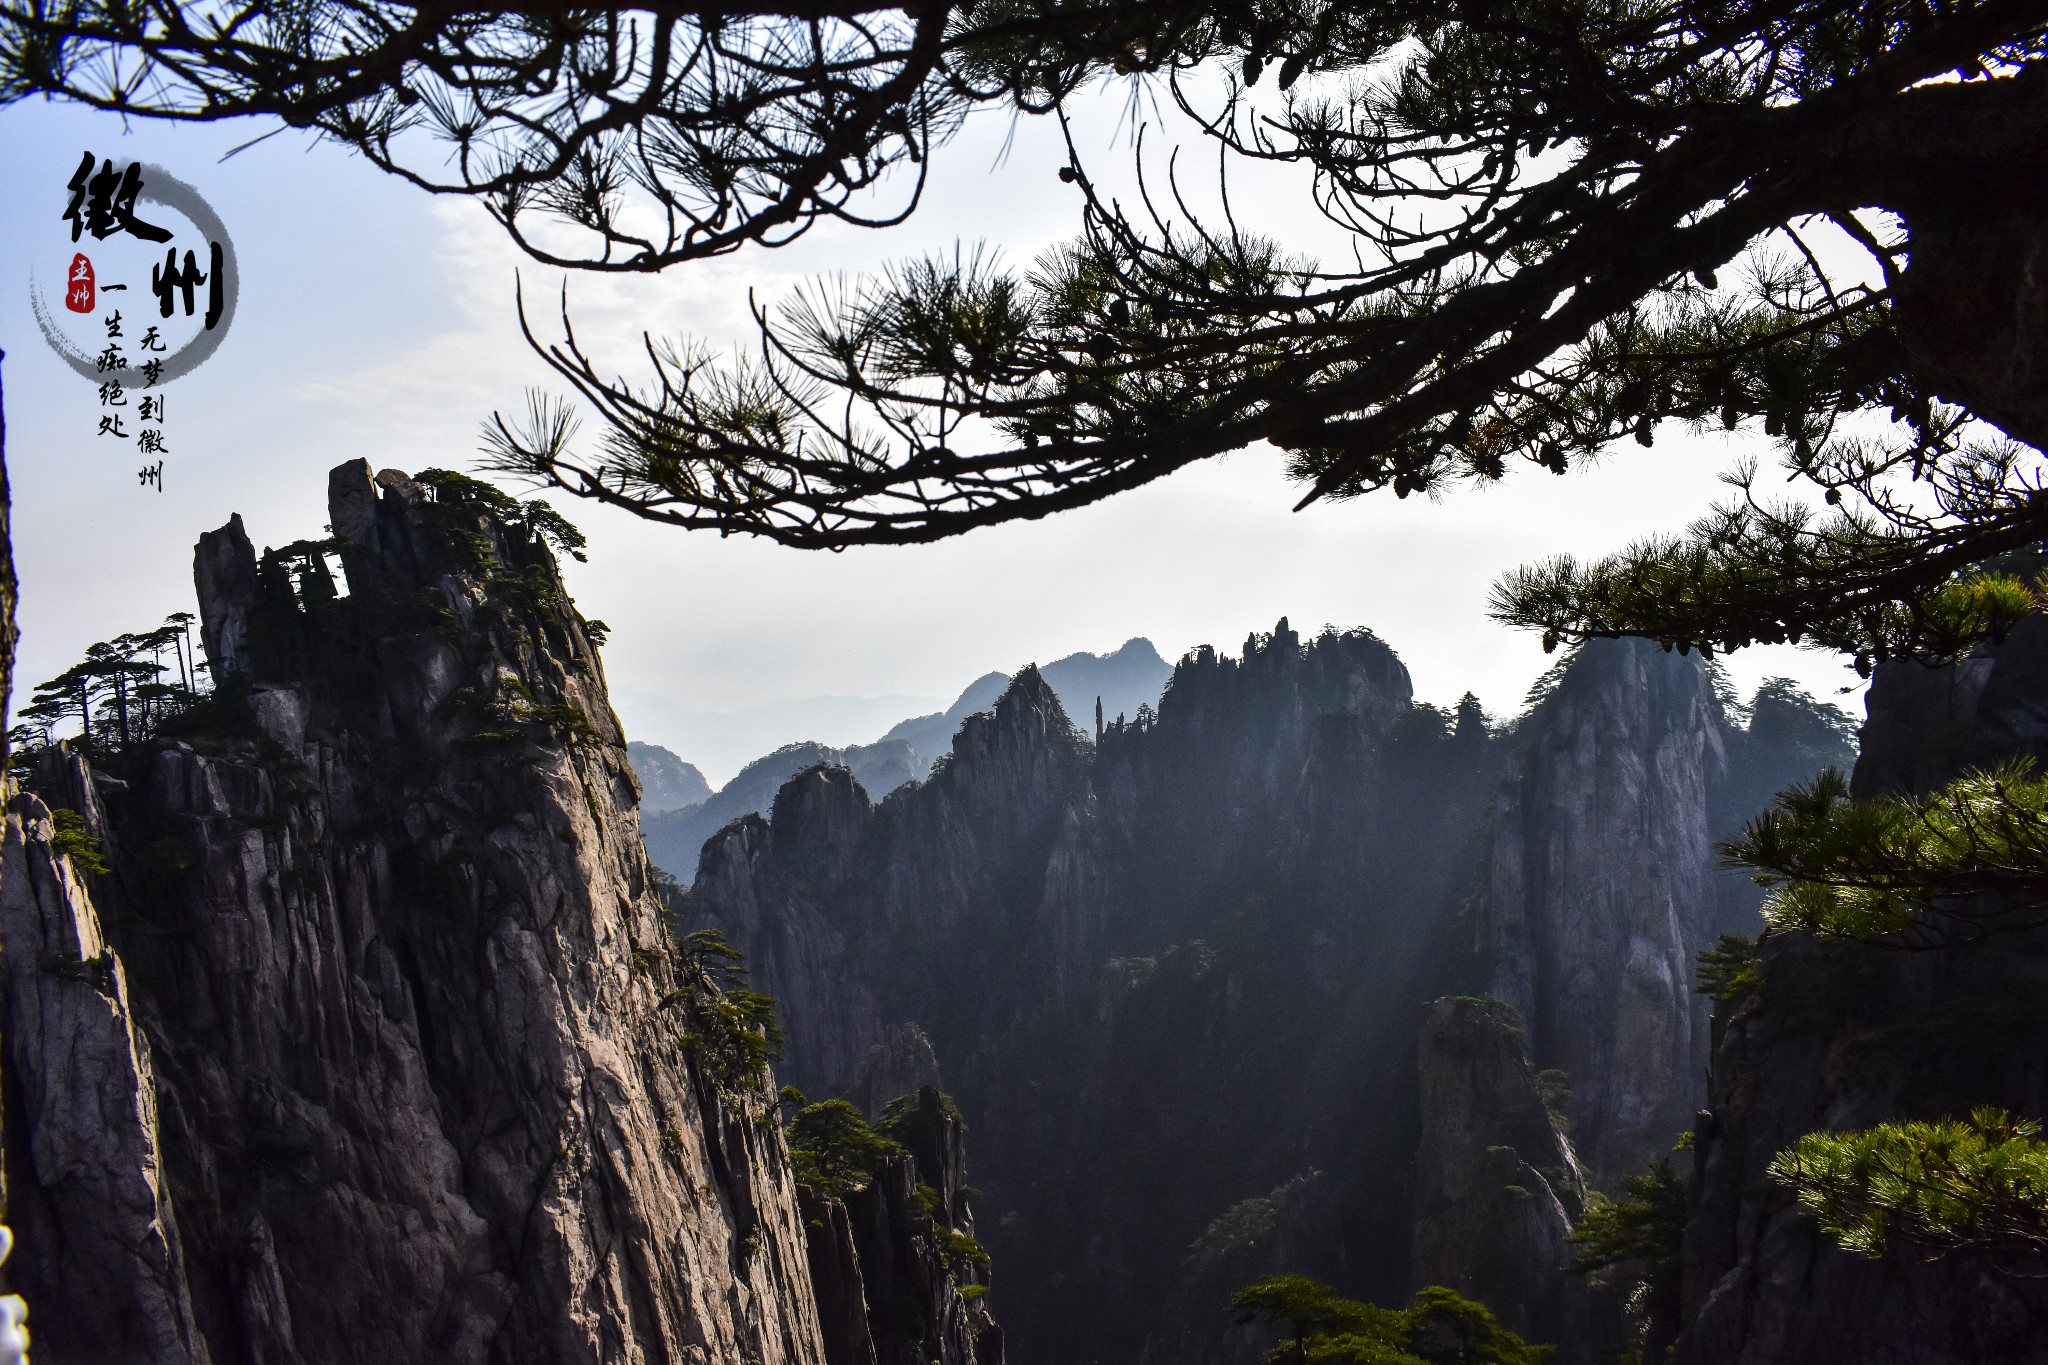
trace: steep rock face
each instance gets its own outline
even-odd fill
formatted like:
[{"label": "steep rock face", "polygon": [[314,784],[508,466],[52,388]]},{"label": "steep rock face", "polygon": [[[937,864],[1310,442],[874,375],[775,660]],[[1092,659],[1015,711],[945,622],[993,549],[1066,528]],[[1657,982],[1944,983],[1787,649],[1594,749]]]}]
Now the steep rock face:
[{"label": "steep rock face", "polygon": [[[1954,1116],[1988,1103],[2034,1117],[2047,1113],[2048,945],[2038,933],[1998,937],[1964,949],[1911,955],[1787,933],[1765,937],[1754,981],[1720,1006],[1706,1111],[1695,1136],[1691,1218],[1686,1231],[1683,1324],[1675,1359],[1687,1365],[1921,1365],[2048,1361],[2048,1285],[1994,1274],[1961,1256],[1926,1262],[1904,1247],[1875,1262],[1839,1250],[1765,1172],[1772,1159],[1808,1132],[1858,1129],[1886,1121]],[[1965,769],[2022,754],[2042,756],[2048,728],[2048,623],[2029,619],[1999,649],[1987,649],[1948,670],[1896,662],[1880,665],[1868,696],[1864,748],[1851,784],[1859,793],[1927,791]]]},{"label": "steep rock face", "polygon": [[915,1093],[927,1087],[938,1088],[941,1082],[936,1053],[928,1037],[916,1023],[904,1022],[885,1028],[881,1042],[871,1045],[857,1067],[846,1096],[868,1113],[879,1113],[892,1098]]},{"label": "steep rock face", "polygon": [[1588,647],[1556,689],[1524,723],[1521,747],[1495,800],[1487,885],[1475,916],[1481,954],[1491,967],[1488,991],[1526,1018],[1536,1065],[1568,1071],[1576,1096],[1574,1143],[1598,1183],[1609,1184],[1648,1165],[1688,1124],[1701,1096],[1710,1009],[1694,992],[1694,956],[1714,941],[1716,878],[1709,827],[1709,795],[1724,773],[1727,721],[1698,662],[1661,651],[1647,642],[1600,641]]},{"label": "steep rock face", "polygon": [[1734,999],[1714,1059],[1707,1114],[1694,1141],[1693,1212],[1685,1237],[1684,1328],[1674,1359],[1686,1365],[1909,1365],[2048,1362],[2048,1286],[1994,1273],[1962,1256],[1926,1262],[1904,1247],[1875,1262],[1840,1251],[1765,1172],[1772,1158],[1811,1131],[1858,1129],[1889,1120],[1954,1116],[1986,1102],[2033,1116],[2048,1111],[2048,1091],[2039,1060],[2048,1046],[2048,951],[2007,942],[1934,960],[1854,947],[1824,947],[1803,936],[1774,935],[1764,943],[1760,988]]},{"label": "steep rock face", "polygon": [[809,742],[787,745],[747,765],[722,788],[693,805],[648,814],[642,821],[650,859],[685,882],[694,874],[707,839],[734,821],[767,813],[782,785],[796,775],[819,765],[847,767],[866,791],[880,797],[913,780],[917,774],[911,749],[902,741],[885,739],[874,744],[840,749]]},{"label": "steep rock face", "polygon": [[2013,757],[2048,758],[2048,618],[2034,616],[2019,623],[2000,647],[1983,649],[1951,666],[1933,667],[1909,661],[1889,661],[1879,666],[1867,698],[1861,752],[1853,772],[1852,789],[1857,796],[1933,790],[1966,768],[1994,766]]},{"label": "steep rock face", "polygon": [[1566,1241],[1584,1205],[1585,1183],[1574,1150],[1548,1108],[1524,1049],[1523,1025],[1509,1006],[1486,998],[1446,997],[1423,1007],[1417,1045],[1421,1120],[1416,1162],[1414,1276],[1418,1285],[1443,1284],[1486,1303],[1509,1328],[1533,1340],[1566,1344],[1565,1360],[1591,1357],[1583,1338],[1587,1323],[1585,1286],[1568,1272],[1571,1253]]},{"label": "steep rock face", "polygon": [[[845,770],[812,769],[785,787],[769,820],[731,825],[708,845],[685,911],[745,947],[759,984],[782,1000],[791,1037],[784,1072],[811,1094],[877,1095],[865,1072],[933,1066],[974,1121],[1003,1321],[1021,1351],[1137,1351],[1155,1310],[1183,1278],[1186,1249],[1232,1206],[1320,1168],[1376,1172],[1370,1195],[1350,1180],[1324,1202],[1345,1208],[1316,1255],[1323,1271],[1349,1235],[1375,1283],[1404,1286],[1408,1247],[1386,1245],[1382,1213],[1412,1144],[1412,1085],[1412,1009],[1435,992],[1448,940],[1456,859],[1419,865],[1412,850],[1448,839],[1458,848],[1490,772],[1483,727],[1456,738],[1445,716],[1414,712],[1406,672],[1383,644],[1363,634],[1304,643],[1284,625],[1235,661],[1207,652],[1182,664],[1156,719],[1107,728],[1091,753],[1040,676],[1027,669],[988,713],[968,718],[933,778],[871,807]],[[1221,1301],[1201,1304],[1202,1319],[1228,1329]],[[1401,801],[1387,791],[1413,781],[1426,794]]]},{"label": "steep rock face", "polygon": [[[52,813],[36,796],[21,793],[9,800],[0,839],[0,944],[4,944],[5,1131],[9,1136],[8,1219],[24,1252],[12,1270],[17,1280],[34,1284],[39,1354],[49,1345],[79,1360],[209,1360],[207,1346],[195,1324],[175,1217],[167,1197],[157,1136],[156,1087],[149,1046],[136,1027],[125,966],[110,950],[84,880],[54,847]],[[66,763],[71,809],[94,809],[92,786],[83,764]]]},{"label": "steep rock face", "polygon": [[[1697,659],[1597,645],[1513,734],[1494,733],[1473,700],[1452,713],[1415,703],[1406,669],[1385,644],[1363,631],[1304,640],[1283,622],[1236,657],[1193,652],[1176,669],[1155,716],[1104,726],[1090,748],[1034,672],[1022,673],[925,783],[873,804],[843,769],[802,774],[767,818],[723,829],[706,850],[687,902],[690,920],[721,926],[781,1002],[791,1037],[785,1072],[811,1094],[880,1097],[864,1075],[894,1058],[939,1075],[976,1126],[985,1238],[1000,1273],[994,1291],[1014,1351],[1090,1358],[1143,1354],[1176,1365],[1255,1359],[1258,1343],[1229,1321],[1228,1298],[1243,1283],[1278,1270],[1318,1276],[1357,1296],[1403,1300],[1416,1285],[1413,1164],[1420,1149],[1417,1012],[1452,992],[1514,991],[1534,1012],[1529,1022],[1536,1067],[1569,1067],[1580,1095],[1576,1122],[1629,1175],[1676,1139],[1696,1105],[1706,1019],[1693,992],[1693,958],[1729,910],[1710,852],[1729,790],[1757,789],[1764,779],[1739,731],[1724,716]],[[1722,782],[1723,754],[1741,735],[1746,789]],[[1621,1067],[1620,1085],[1601,1087],[1600,1067]]]},{"label": "steep rock face", "polygon": [[826,1346],[828,1365],[1004,1365],[1003,1335],[980,1298],[987,1285],[986,1265],[979,1257],[965,1176],[964,1125],[937,1089],[929,1086],[899,1099],[890,1129],[909,1152],[885,1160],[873,1179],[841,1200],[803,1194],[814,1279],[827,1326]]},{"label": "steep rock face", "polygon": [[745,950],[753,980],[778,999],[803,999],[807,1008],[783,1011],[789,1042],[780,1074],[799,1088],[828,1093],[852,1076],[867,1048],[880,1042],[882,1025],[867,975],[849,969],[853,926],[836,923],[820,906],[853,893],[860,870],[856,856],[842,845],[837,854],[806,862],[796,851],[831,849],[830,829],[854,838],[874,820],[873,806],[845,768],[819,767],[791,780],[775,806],[788,819],[773,826],[756,815],[728,825],[705,846],[698,879],[686,906],[689,921],[715,926]]},{"label": "steep rock face", "polygon": [[[1085,718],[1099,710],[1106,718],[1136,717],[1141,708],[1155,709],[1162,689],[1173,671],[1147,639],[1133,638],[1112,653],[1100,655],[1081,652],[1044,664],[1040,672],[1070,717]],[[914,776],[923,779],[935,759],[949,752],[952,739],[968,715],[992,708],[1011,681],[1004,673],[994,671],[973,681],[945,712],[904,719],[884,735],[882,742],[906,742],[913,754]],[[862,781],[871,791],[884,792],[863,776]]]},{"label": "steep rock face", "polygon": [[[883,1058],[918,1048],[904,1027],[931,1034],[954,1023],[956,1007],[972,1014],[992,995],[973,986],[1012,975],[1018,965],[997,948],[1024,950],[1035,932],[1045,866],[1068,804],[1077,798],[1081,751],[1055,696],[1029,669],[991,712],[970,717],[957,738],[953,755],[930,781],[874,807],[847,768],[818,765],[796,776],[777,793],[771,820],[747,819],[728,826],[707,843],[686,908],[691,920],[718,927],[746,951],[755,980],[779,999],[802,1003],[785,1011],[790,1038],[782,1073],[801,1089],[822,1094],[852,1093]],[[1006,903],[994,925],[980,918],[990,896]],[[894,1012],[884,1003],[925,1007],[915,1016]]]},{"label": "steep rock face", "polygon": [[[114,871],[96,879],[107,944],[152,1065],[162,1197],[176,1217],[167,1278],[190,1302],[195,1338],[152,1341],[135,1361],[677,1361],[812,1365],[823,1358],[787,1160],[758,1093],[691,1038],[689,979],[666,934],[634,819],[638,794],[592,648],[544,546],[514,515],[354,463],[333,471],[329,515],[339,542],[256,555],[238,520],[202,540],[197,565],[205,636],[220,689],[180,733],[131,758],[98,826]],[[39,1360],[98,1361],[87,1321],[51,1311],[64,1266],[26,1238],[12,1268],[35,1300]],[[11,1198],[61,1195],[33,1156],[44,1129],[6,1134]],[[325,558],[339,550],[350,592],[338,593]]]},{"label": "steep rock face", "polygon": [[697,768],[664,747],[632,740],[628,745],[629,757],[643,788],[642,814],[643,822],[653,815],[701,804],[714,794]]}]

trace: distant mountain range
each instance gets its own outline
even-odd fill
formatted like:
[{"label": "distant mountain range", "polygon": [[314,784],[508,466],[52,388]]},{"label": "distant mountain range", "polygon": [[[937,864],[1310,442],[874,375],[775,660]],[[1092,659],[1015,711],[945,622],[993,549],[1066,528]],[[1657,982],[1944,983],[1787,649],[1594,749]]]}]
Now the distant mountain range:
[{"label": "distant mountain range", "polygon": [[663,747],[633,740],[628,745],[629,758],[641,781],[643,789],[641,807],[643,812],[667,811],[701,804],[713,797],[713,790],[697,767]]},{"label": "distant mountain range", "polygon": [[753,760],[791,742],[810,741],[837,747],[870,743],[903,718],[936,711],[947,704],[947,696],[899,694],[873,696],[825,695],[775,698],[727,710],[691,710],[667,692],[622,682],[614,688],[614,702],[627,732],[677,754],[704,773],[714,790]]},{"label": "distant mountain range", "polygon": [[[1040,672],[1076,724],[1089,725],[1099,703],[1103,720],[1112,722],[1120,716],[1135,717],[1140,707],[1156,707],[1172,670],[1148,639],[1134,637],[1112,654],[1077,653],[1040,668]],[[932,761],[949,750],[952,738],[967,715],[991,709],[1010,683],[1009,674],[991,672],[971,683],[945,712],[916,717],[897,724],[883,736],[883,741],[903,740],[920,759],[917,775],[922,778]]]},{"label": "distant mountain range", "polygon": [[[848,766],[864,789],[880,797],[909,781],[922,780],[946,752],[966,716],[991,709],[1009,684],[1009,675],[992,671],[968,685],[948,710],[902,720],[873,744],[839,747],[808,741],[784,745],[751,762],[714,793],[694,766],[664,747],[637,741],[629,745],[630,758],[643,783],[642,825],[651,859],[659,866],[686,882],[694,874],[703,841],[735,819],[769,810],[776,791],[789,777],[821,762]],[[1069,713],[1085,726],[1092,726],[1098,703],[1105,722],[1136,715],[1141,707],[1156,708],[1172,670],[1149,640],[1135,637],[1109,654],[1074,653],[1038,670]]]},{"label": "distant mountain range", "polygon": [[[1534,707],[1491,725],[1474,698],[1449,711],[1415,701],[1408,667],[1370,631],[1327,632],[1305,641],[1284,619],[1233,657],[1207,647],[1186,654],[1155,714],[1110,724],[1089,744],[1094,697],[1059,698],[1041,670],[1021,670],[988,711],[966,716],[943,766],[877,804],[844,769],[810,770],[774,794],[768,817],[726,826],[701,845],[678,920],[725,935],[776,1008],[788,1038],[775,1077],[809,1095],[873,1105],[912,1074],[945,1089],[974,1128],[977,1235],[999,1268],[1008,1359],[1251,1365],[1260,1343],[1229,1323],[1232,1290],[1274,1274],[1312,1275],[1376,1303],[1398,1303],[1418,1285],[1456,1284],[1532,1340],[1558,1343],[1553,1365],[1619,1358],[1621,1305],[1593,1309],[1566,1243],[1589,1196],[1669,1157],[1679,1135],[1697,1127],[1717,1198],[1696,1206],[1726,1229],[1702,1257],[1725,1297],[1772,1331],[1804,1310],[1800,1277],[1827,1263],[1782,1219],[1761,1168],[1824,1106],[1816,1071],[1847,1087],[1880,1062],[1875,1047],[1840,1065],[1801,1034],[1825,976],[1765,1025],[1759,986],[1734,1017],[1758,1050],[1783,1039],[1772,1071],[1734,1069],[1714,1044],[1713,1001],[1695,989],[1695,959],[1724,933],[1756,936],[1760,889],[1714,853],[1772,794],[1853,757],[1850,718],[1781,683],[1734,707],[1701,661],[1642,641],[1598,641],[1565,654]],[[1714,1118],[1780,1081],[1790,1077],[1782,1127],[1744,1132]],[[1873,1361],[1881,1355],[1792,1349],[1743,1361]],[[1853,1312],[1892,1311],[1876,1274],[1860,1282]],[[2025,1359],[2009,1350],[1924,1357],[1926,1363]],[[1761,1269],[1737,1275],[1727,1259],[1759,1244]],[[1724,1096],[1707,1108],[1709,1055]],[[1736,1360],[1703,1348],[1690,1362]]]}]

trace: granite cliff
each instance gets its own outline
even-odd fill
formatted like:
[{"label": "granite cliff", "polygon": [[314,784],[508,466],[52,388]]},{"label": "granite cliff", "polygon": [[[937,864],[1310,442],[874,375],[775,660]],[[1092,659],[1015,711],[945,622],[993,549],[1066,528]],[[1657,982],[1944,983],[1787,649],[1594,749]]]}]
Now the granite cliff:
[{"label": "granite cliff", "polygon": [[1583,1281],[1569,1273],[1570,1249],[1565,1243],[1586,1203],[1586,1175],[1527,1055],[1523,1022],[1510,1006],[1492,998],[1446,997],[1424,1006],[1418,1031],[1419,1135],[1415,1173],[1414,1278],[1421,1284],[1444,1284],[1483,1302],[1514,1330],[1534,1340],[1564,1344],[1564,1359],[1589,1359],[1590,1293]]},{"label": "granite cliff", "polygon": [[[768,1093],[719,1043],[708,986],[666,924],[636,827],[637,792],[595,653],[533,522],[451,478],[431,486],[357,462],[334,470],[328,494],[334,540],[256,553],[238,518],[201,539],[195,569],[215,692],[173,727],[97,772],[59,747],[42,753],[5,819],[6,1212],[19,1237],[9,1276],[31,1298],[39,1362],[674,1361],[815,1365],[825,1359],[796,1192]],[[84,826],[58,851],[50,807],[76,812]]]},{"label": "granite cliff", "polygon": [[[1222,1312],[1230,1288],[1275,1269],[1314,1274],[1387,1302],[1405,1297],[1419,1273],[1455,1281],[1483,1272],[1451,1225],[1474,1214],[1417,1206],[1417,1168],[1438,1172],[1438,1190],[1493,1178],[1442,1141],[1461,1128],[1439,1104],[1463,1084],[1470,1109],[1524,1113],[1533,1068],[1571,1070],[1573,1126],[1614,1181],[1682,1133],[1700,1099],[1708,1020],[1692,993],[1692,959],[1729,913],[1710,850],[1727,792],[1807,776],[1815,753],[1755,746],[1697,661],[1629,643],[1589,647],[1518,726],[1490,726],[1470,699],[1452,713],[1417,704],[1394,652],[1364,631],[1303,640],[1284,623],[1231,658],[1203,649],[1181,661],[1156,712],[1082,736],[1036,670],[1021,672],[989,711],[969,716],[933,777],[874,803],[846,769],[820,765],[785,783],[768,815],[732,823],[705,843],[686,907],[746,948],[762,986],[782,1000],[791,1041],[784,1071],[811,1093],[873,1097],[877,1075],[944,1083],[974,1123],[1005,1324],[1019,1354],[1137,1355],[1172,1361],[1250,1360],[1257,1348]],[[1437,1086],[1425,1111],[1416,1020],[1445,993],[1500,994],[1528,1018],[1527,1058]],[[1565,1220],[1536,1218],[1514,1278],[1554,1286],[1579,1176],[1558,1175],[1547,1196]],[[1533,1148],[1481,1195],[1503,1195],[1522,1166],[1575,1172],[1577,1160]],[[1547,1329],[1561,1319],[1533,1288],[1524,1320]]]},{"label": "granite cliff", "polygon": [[[992,708],[1010,683],[1003,673],[989,673],[969,684],[947,711],[904,719],[873,743],[838,748],[810,741],[787,744],[749,763],[718,791],[658,804],[650,794],[642,822],[651,858],[680,877],[687,879],[707,838],[734,820],[767,813],[781,784],[802,771],[819,764],[846,767],[871,797],[879,800],[902,784],[927,777],[967,717]],[[1110,654],[1074,653],[1045,666],[1040,673],[1070,715],[1099,710],[1112,718],[1152,710],[1171,671],[1147,639],[1134,638]],[[655,788],[649,774],[681,764],[675,756],[655,746],[636,743],[630,746],[651,793]]]},{"label": "granite cliff", "polygon": [[807,1186],[800,1189],[829,1365],[1005,1365],[1004,1337],[983,1299],[989,1284],[989,1259],[976,1240],[971,1188],[966,1183],[965,1126],[952,1099],[925,1085],[887,1105],[879,1118],[898,1150],[880,1160],[873,1171],[834,1193]]},{"label": "granite cliff", "polygon": [[913,779],[919,772],[910,746],[898,740],[884,740],[871,745],[836,748],[812,742],[791,743],[749,763],[721,788],[687,804],[645,814],[643,831],[651,860],[665,868],[693,866],[696,854],[708,837],[732,821],[768,810],[782,784],[803,770],[821,764],[845,767],[856,775],[866,789],[882,795]]},{"label": "granite cliff", "polygon": [[1488,967],[1487,994],[1511,1005],[1528,1024],[1535,1064],[1568,1072],[1575,1093],[1573,1141],[1599,1183],[1645,1168],[1688,1125],[1703,1090],[1709,1008],[1694,990],[1694,958],[1714,941],[1715,876],[1709,793],[1726,777],[1728,724],[1708,678],[1697,662],[1638,643],[1586,651],[1531,715],[1494,800],[1485,887],[1474,908],[1479,954]]},{"label": "granite cliff", "polygon": [[713,791],[697,768],[662,746],[632,740],[628,745],[629,759],[642,786],[642,822],[656,814],[702,804],[713,795]]},{"label": "granite cliff", "polygon": [[[93,764],[60,745],[36,755],[0,829],[0,1000],[7,1207],[45,1361],[689,1361],[699,1365],[1001,1365],[1006,1352],[1242,1365],[1265,1345],[1221,1311],[1233,1287],[1293,1270],[1387,1302],[1438,1281],[1488,1300],[1508,1325],[1584,1361],[1626,1335],[1617,1307],[1565,1272],[1566,1238],[1593,1188],[1611,1189],[1695,1124],[1688,1268],[1677,1329],[1684,1361],[1885,1360],[1892,1341],[1934,1342],[1926,1360],[2033,1359],[2039,1295],[1953,1266],[1854,1263],[1825,1246],[1760,1171],[1798,1133],[1987,1099],[2042,1111],[2031,1070],[1968,1068],[1970,1030],[2048,1031],[2036,1007],[2048,969],[2027,952],[1908,962],[1775,937],[1711,1026],[1692,961],[1721,932],[1755,928],[1755,891],[1715,867],[1710,846],[1771,792],[1844,755],[1840,723],[1781,686],[1736,709],[1698,662],[1637,643],[1595,644],[1566,662],[1516,723],[1417,704],[1401,661],[1368,632],[1254,635],[1236,659],[1200,649],[1177,666],[1158,709],[1082,733],[1035,668],[962,720],[948,756],[877,803],[833,753],[705,840],[689,891],[665,890],[639,840],[638,789],[587,632],[562,590],[540,516],[454,475],[407,477],[351,464],[330,480],[331,539],[256,553],[238,519],[201,539],[195,568],[214,693],[152,738]],[[1917,789],[1983,754],[2041,749],[2048,645],[2029,629],[1954,672],[1881,675],[1857,785]],[[902,1146],[854,1181],[799,1184],[758,1048],[730,1032],[747,1011],[704,928],[736,942],[788,1027],[783,1079],[877,1115]],[[966,1186],[963,1112],[974,1122],[982,1195]],[[995,1256],[1007,1333],[994,1324],[983,1241]]]},{"label": "granite cliff", "polygon": [[[1901,1246],[1877,1261],[1846,1254],[1827,1239],[1765,1172],[1772,1158],[1808,1132],[1859,1129],[1890,1120],[1952,1117],[1988,1103],[2028,1116],[2048,1115],[2048,1079],[2039,1063],[2048,1043],[2048,949],[2035,932],[1989,938],[1970,946],[1920,954],[1818,940],[1801,932],[1765,935],[1751,970],[1731,982],[1718,1006],[1707,1096],[1694,1136],[1677,1359],[1683,1365],[1942,1365],[2048,1361],[2048,1292],[2039,1278],[2009,1276],[1962,1256],[1928,1260]],[[2004,641],[1946,669],[1892,661],[1875,672],[1852,789],[1859,794],[1930,791],[1964,770],[2017,756],[2048,757],[2048,622],[2035,616]]]}]

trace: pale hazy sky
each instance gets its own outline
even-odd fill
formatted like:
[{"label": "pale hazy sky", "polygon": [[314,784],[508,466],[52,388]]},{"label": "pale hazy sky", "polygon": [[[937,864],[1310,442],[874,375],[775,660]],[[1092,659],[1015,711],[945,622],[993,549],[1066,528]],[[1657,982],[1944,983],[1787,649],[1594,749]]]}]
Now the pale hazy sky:
[{"label": "pale hazy sky", "polygon": [[[513,272],[523,270],[530,296],[551,298],[561,276],[526,263],[474,204],[420,194],[337,149],[285,133],[224,161],[221,155],[263,128],[164,127],[39,102],[0,110],[0,311],[23,633],[18,675],[25,687],[71,664],[87,644],[189,607],[192,540],[239,510],[259,546],[321,533],[326,469],[361,456],[381,467],[471,466],[482,419],[551,377],[517,336]],[[1647,530],[1678,530],[1722,491],[1715,476],[1761,438],[1685,439],[1669,424],[1651,451],[1627,445],[1594,470],[1561,479],[1535,472],[1437,503],[1379,497],[1290,513],[1297,492],[1265,449],[1213,461],[1089,509],[928,546],[821,554],[664,528],[568,499],[560,504],[591,536],[590,564],[565,566],[582,610],[613,627],[605,664],[629,735],[670,746],[721,782],[769,734],[844,744],[875,738],[890,720],[946,702],[977,675],[1148,636],[1169,660],[1203,642],[1230,648],[1285,614],[1299,628],[1369,626],[1401,652],[1422,698],[1448,703],[1470,688],[1497,714],[1512,713],[1546,661],[1531,639],[1485,619],[1487,589],[1502,572],[1546,554],[1613,550]],[[160,164],[197,187],[223,217],[239,251],[243,283],[236,320],[216,356],[168,389],[164,492],[139,487],[132,447],[97,436],[98,394],[45,347],[28,309],[29,274],[58,279],[70,258],[64,184],[85,151]],[[571,278],[578,329],[630,376],[640,328],[729,340],[744,335],[748,289],[773,297],[818,272],[859,271],[966,237],[1023,262],[1073,230],[1076,203],[1055,177],[1064,157],[1050,124],[987,118],[938,155],[927,203],[904,229],[820,229],[794,248],[678,268],[661,277]],[[1856,681],[1835,656],[1777,648],[1745,650],[1728,661],[1739,686],[1791,674],[1825,697]],[[1295,198],[1262,193],[1269,223],[1313,243]],[[1092,128],[1104,161],[1120,156],[1115,99],[1104,99]],[[812,697],[883,698],[872,705],[777,707],[771,703]],[[704,715],[744,710],[752,719],[725,723]]]}]

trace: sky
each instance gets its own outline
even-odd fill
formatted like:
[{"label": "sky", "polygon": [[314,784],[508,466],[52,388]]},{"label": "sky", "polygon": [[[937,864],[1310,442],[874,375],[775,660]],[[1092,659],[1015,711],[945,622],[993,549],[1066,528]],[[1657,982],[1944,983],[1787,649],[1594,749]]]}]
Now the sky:
[{"label": "sky", "polygon": [[[475,203],[421,193],[331,145],[287,132],[227,156],[265,126],[172,127],[37,101],[0,109],[0,327],[22,632],[18,676],[25,688],[75,662],[88,644],[191,608],[191,543],[238,511],[259,547],[322,534],[326,470],[356,457],[382,468],[473,467],[485,418],[553,378],[518,335],[513,286],[552,301],[564,278],[525,259]],[[1495,716],[1511,716],[1548,662],[1532,638],[1486,618],[1487,591],[1505,571],[1554,554],[1599,555],[1647,533],[1677,531],[1725,491],[1717,476],[1746,454],[1770,457],[1755,433],[1689,437],[1668,424],[1651,450],[1633,445],[1563,479],[1534,470],[1435,502],[1379,496],[1297,512],[1277,453],[1260,447],[1205,463],[1089,508],[928,545],[822,553],[666,528],[567,497],[556,502],[590,536],[589,564],[564,566],[581,609],[611,626],[605,669],[628,736],[668,746],[717,783],[780,742],[869,742],[900,718],[942,708],[975,677],[1146,636],[1169,661],[1205,642],[1229,650],[1285,615],[1297,629],[1369,627],[1400,651],[1421,699],[1448,704],[1470,689]],[[54,298],[75,248],[63,219],[67,182],[84,151],[159,164],[200,191],[231,233],[243,281],[230,331],[208,362],[165,387],[162,489],[140,483],[134,443],[98,435],[99,392],[46,346],[29,307],[31,276]],[[1072,233],[1079,208],[1056,178],[1066,155],[1050,123],[986,115],[935,156],[928,196],[910,223],[888,230],[821,227],[792,247],[679,266],[661,275],[568,278],[579,334],[630,377],[641,331],[689,334],[728,348],[748,335],[747,297],[777,298],[802,282],[983,240],[1020,264]],[[1757,646],[1726,661],[1739,690],[1784,675],[1861,714],[1853,675],[1836,655]],[[1085,107],[1077,125],[1092,166],[1129,161],[1129,106],[1114,90]],[[1252,183],[1236,200],[1292,244],[1327,249],[1288,185]],[[146,282],[127,295],[156,321]]]}]

